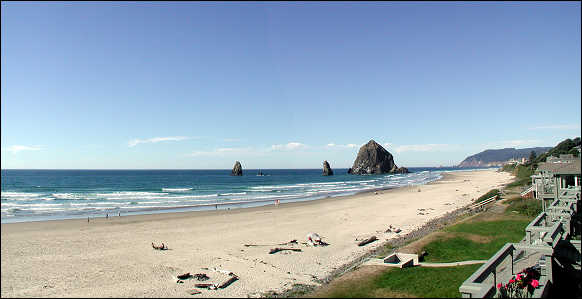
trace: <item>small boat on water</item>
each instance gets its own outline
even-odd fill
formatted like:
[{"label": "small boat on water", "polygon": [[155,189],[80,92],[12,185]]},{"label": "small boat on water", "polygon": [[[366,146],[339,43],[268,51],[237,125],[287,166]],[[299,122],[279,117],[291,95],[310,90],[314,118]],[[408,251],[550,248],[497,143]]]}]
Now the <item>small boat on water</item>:
[{"label": "small boat on water", "polygon": [[260,169],[259,170],[257,174],[257,176],[264,176],[264,175]]}]

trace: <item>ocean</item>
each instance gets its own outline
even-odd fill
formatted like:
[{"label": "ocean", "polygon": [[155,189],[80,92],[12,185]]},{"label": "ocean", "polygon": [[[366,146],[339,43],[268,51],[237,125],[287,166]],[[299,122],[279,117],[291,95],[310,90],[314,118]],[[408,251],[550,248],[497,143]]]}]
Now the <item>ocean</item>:
[{"label": "ocean", "polygon": [[356,175],[348,175],[346,169],[334,169],[334,176],[322,176],[322,169],[262,169],[263,176],[257,176],[257,169],[243,169],[243,176],[230,176],[230,170],[12,170],[2,169],[1,174],[1,223],[97,217],[158,213],[168,212],[213,210],[249,207],[287,202],[313,200],[329,197],[355,194],[360,192],[425,184],[440,178],[442,173],[448,171],[461,171],[469,169],[450,168],[410,167],[410,174]]}]

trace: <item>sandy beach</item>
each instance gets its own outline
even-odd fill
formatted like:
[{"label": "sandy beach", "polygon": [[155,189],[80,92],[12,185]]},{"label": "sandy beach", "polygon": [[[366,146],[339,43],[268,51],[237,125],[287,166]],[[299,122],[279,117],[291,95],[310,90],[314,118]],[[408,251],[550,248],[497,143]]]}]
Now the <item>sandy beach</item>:
[{"label": "sandy beach", "polygon": [[[176,276],[187,272],[207,274],[211,279],[204,283],[228,280],[228,275],[211,270],[215,268],[234,272],[240,278],[224,289],[213,290],[201,289],[202,293],[191,297],[238,297],[257,296],[270,290],[281,291],[297,283],[311,284],[371,249],[399,234],[385,232],[390,225],[401,229],[403,234],[418,228],[428,221],[470,203],[491,189],[501,187],[513,180],[510,174],[490,169],[484,170],[446,173],[442,179],[426,185],[402,188],[320,200],[223,211],[171,213],[103,218],[87,220],[66,220],[5,224],[1,224],[1,297],[187,297],[198,281],[193,278],[178,284]],[[299,244],[291,246],[277,245],[295,239],[302,243],[309,232],[317,232],[329,246],[315,247]],[[269,250],[276,247],[301,248],[302,252],[286,251],[269,254]],[[380,240],[362,247],[357,246],[358,241],[376,235]],[[152,249],[151,242],[167,244],[169,250],[161,251]],[[244,244],[265,245],[248,247]]]}]

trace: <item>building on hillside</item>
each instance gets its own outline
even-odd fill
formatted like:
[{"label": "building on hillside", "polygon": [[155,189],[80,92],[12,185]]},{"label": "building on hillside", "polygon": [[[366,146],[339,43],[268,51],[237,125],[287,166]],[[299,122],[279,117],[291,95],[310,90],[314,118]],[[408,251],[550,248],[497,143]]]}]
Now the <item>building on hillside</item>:
[{"label": "building on hillside", "polygon": [[[529,188],[535,191],[535,197],[542,201],[543,211],[525,228],[525,237],[519,243],[507,243],[501,248],[484,264],[465,280],[459,288],[462,298],[487,298],[499,295],[501,288],[505,288],[506,283],[516,279],[516,275],[522,269],[529,269],[536,272],[540,275],[530,296],[535,298],[556,297],[574,295],[579,298],[582,293],[582,273],[581,269],[582,247],[580,239],[582,230],[581,203],[581,185],[580,181],[581,171],[580,159],[567,154],[559,157],[549,157],[545,163],[540,163],[537,173],[531,177],[533,185]],[[551,204],[546,205],[546,200],[551,200]]]},{"label": "building on hillside", "polygon": [[[562,189],[577,188],[582,185],[581,176],[581,159],[570,154],[563,154],[558,157],[548,157],[545,162],[540,163],[538,166],[537,173],[532,176],[532,183],[531,190],[527,189],[532,193],[532,198],[535,198],[539,200],[544,200],[544,208],[546,201],[552,201],[559,198],[560,192]],[[522,197],[525,197],[526,191],[522,192]]]}]

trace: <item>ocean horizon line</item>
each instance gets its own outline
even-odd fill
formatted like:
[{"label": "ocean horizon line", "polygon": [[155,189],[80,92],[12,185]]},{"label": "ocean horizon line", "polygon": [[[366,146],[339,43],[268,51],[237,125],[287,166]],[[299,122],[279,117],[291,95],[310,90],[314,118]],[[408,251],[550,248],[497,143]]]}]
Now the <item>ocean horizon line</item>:
[{"label": "ocean horizon line", "polygon": [[[145,171],[154,170],[232,170],[232,168],[1,168],[2,171],[7,170],[69,170],[123,170],[139,171],[141,170]],[[464,168],[470,169],[486,168],[490,168],[497,167],[499,166],[476,167],[470,167],[448,166],[410,166],[406,168]],[[243,172],[245,169],[250,170],[312,170],[318,170],[322,169],[321,167],[319,168],[243,168]],[[351,167],[334,167],[331,169],[348,169]]]}]

